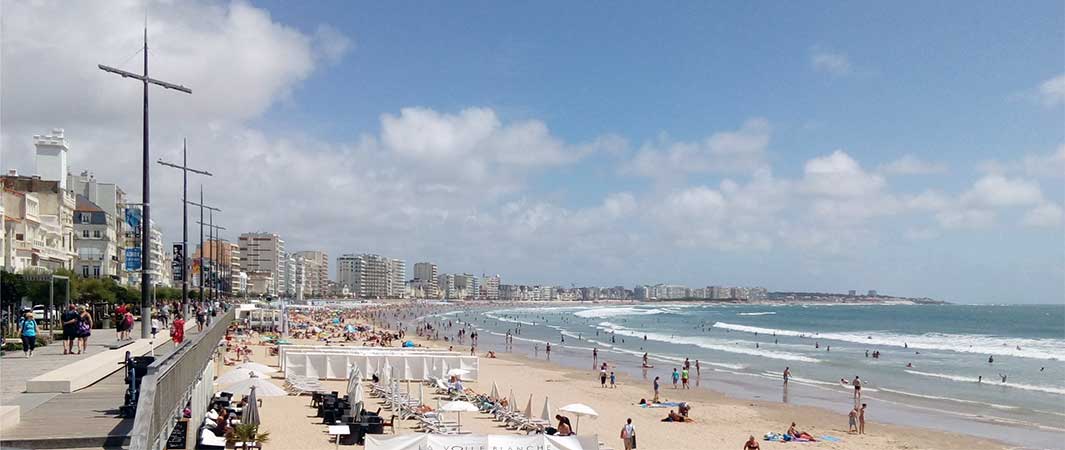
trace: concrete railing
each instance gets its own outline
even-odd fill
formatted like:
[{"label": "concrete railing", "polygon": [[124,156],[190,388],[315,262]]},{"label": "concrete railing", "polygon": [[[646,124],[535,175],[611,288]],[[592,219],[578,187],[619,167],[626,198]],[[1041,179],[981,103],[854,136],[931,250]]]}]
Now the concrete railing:
[{"label": "concrete railing", "polygon": [[130,450],[156,450],[164,447],[175,422],[181,415],[181,410],[190,401],[194,391],[203,391],[195,388],[202,383],[210,384],[214,380],[204,379],[205,370],[214,358],[228,326],[233,322],[235,309],[230,310],[212,320],[211,326],[185,342],[172,353],[166,357],[156,361],[149,367],[147,373],[142,379],[136,414],[130,437]]}]

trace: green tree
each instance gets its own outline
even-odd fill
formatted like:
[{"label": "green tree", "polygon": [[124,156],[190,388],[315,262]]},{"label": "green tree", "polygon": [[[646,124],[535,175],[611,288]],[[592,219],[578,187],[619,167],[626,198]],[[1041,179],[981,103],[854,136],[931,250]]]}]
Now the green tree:
[{"label": "green tree", "polygon": [[10,305],[17,306],[23,297],[28,295],[28,289],[25,281],[22,275],[16,273],[4,271],[0,271],[0,302],[5,310]]},{"label": "green tree", "polygon": [[113,303],[116,299],[116,295],[112,285],[116,284],[113,280],[107,279],[85,279],[80,281],[79,285],[80,294],[77,301],[84,303],[97,303],[102,302]]}]

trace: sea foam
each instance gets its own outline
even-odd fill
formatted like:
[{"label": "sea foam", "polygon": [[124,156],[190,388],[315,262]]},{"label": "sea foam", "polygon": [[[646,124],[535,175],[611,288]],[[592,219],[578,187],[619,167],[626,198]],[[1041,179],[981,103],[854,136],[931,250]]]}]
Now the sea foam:
[{"label": "sea foam", "polygon": [[912,349],[939,350],[987,355],[1006,356],[1050,360],[1065,360],[1065,339],[1027,339],[961,334],[929,333],[914,335],[874,332],[829,332],[823,333],[782,329],[767,328],[721,322],[716,322],[712,327],[728,330],[769,335],[824,339],[864,344],[871,346],[885,346],[902,347],[907,346]]}]

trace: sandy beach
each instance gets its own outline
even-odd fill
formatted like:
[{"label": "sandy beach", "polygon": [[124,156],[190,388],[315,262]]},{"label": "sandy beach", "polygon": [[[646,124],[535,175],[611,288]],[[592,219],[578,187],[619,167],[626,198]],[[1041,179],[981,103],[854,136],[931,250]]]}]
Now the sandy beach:
[{"label": "sandy beach", "polygon": [[[541,411],[545,395],[550,396],[552,407],[557,408],[569,403],[584,403],[594,408],[601,416],[594,420],[586,418],[579,423],[579,434],[595,433],[607,448],[624,448],[618,436],[625,419],[631,418],[636,426],[639,448],[653,450],[741,448],[748,436],[754,435],[763,448],[786,448],[800,446],[805,448],[886,450],[891,449],[983,450],[1011,448],[1005,444],[964,435],[907,427],[878,424],[873,413],[868,417],[866,435],[847,434],[847,415],[815,408],[775,403],[732,399],[706,389],[675,390],[665,382],[662,388],[663,401],[687,401],[693,405],[690,423],[661,422],[669,409],[638,407],[637,401],[653,396],[648,382],[619,378],[617,389],[599,387],[598,373],[591,370],[570,370],[551,363],[500,352],[497,359],[481,358],[479,380],[465,385],[479,392],[489,392],[494,380],[505,395],[513,389],[519,409],[524,406],[532,393],[534,411]],[[262,430],[270,433],[270,441],[263,446],[268,449],[330,449],[335,447],[320,419],[315,416],[308,396],[263,397]],[[839,438],[839,442],[785,443],[763,441],[760,437],[768,431],[783,432],[793,420],[798,423],[798,428],[815,436],[831,436]],[[502,427],[485,414],[463,414],[463,428],[477,433],[492,434],[516,433]],[[266,356],[266,346],[253,346],[253,361],[277,367],[277,358]],[[397,421],[396,433],[412,433],[413,421]],[[339,391],[344,389],[345,381],[322,381],[326,388]],[[379,406],[375,398],[367,403],[368,409],[374,410]],[[281,385],[283,380],[274,378],[273,382]],[[233,368],[222,367],[220,374]],[[422,345],[433,344],[415,340]],[[381,413],[388,418],[388,410]]]}]

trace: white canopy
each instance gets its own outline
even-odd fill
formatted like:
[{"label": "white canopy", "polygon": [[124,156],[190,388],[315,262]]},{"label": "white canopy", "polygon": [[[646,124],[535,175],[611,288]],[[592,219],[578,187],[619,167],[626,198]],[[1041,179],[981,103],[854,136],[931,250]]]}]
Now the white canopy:
[{"label": "white canopy", "polygon": [[493,381],[489,397],[494,400],[498,400],[500,397],[499,389],[497,383]]},{"label": "white canopy", "polygon": [[570,404],[559,408],[559,411],[568,413],[577,416],[577,421],[574,431],[575,433],[579,427],[579,421],[581,416],[588,416],[594,419],[598,417],[598,413],[593,409],[586,405],[578,403]]},{"label": "white canopy", "polygon": [[234,367],[234,369],[249,370],[260,372],[266,374],[277,372],[277,370],[269,366],[259,363],[251,362],[247,362],[238,365]]},{"label": "white canopy", "polygon": [[268,378],[264,373],[252,370],[242,370],[234,369],[222,375],[215,380],[216,383],[220,385],[227,385],[254,377],[263,378]]},{"label": "white canopy", "polygon": [[457,425],[456,427],[457,431],[461,432],[461,412],[478,412],[479,410],[477,406],[472,403],[464,401],[453,401],[444,404],[439,411],[446,412],[453,412],[457,413]]},{"label": "white canopy", "polygon": [[448,377],[453,376],[460,377],[466,375],[470,373],[470,371],[465,369],[459,368],[453,368],[455,369],[450,369],[447,373]]},{"label": "white canopy", "polygon": [[256,389],[256,393],[258,397],[273,397],[286,396],[287,392],[280,387],[263,378],[253,377],[248,379],[236,382],[224,387],[224,391],[233,393],[237,397],[249,394],[253,385]]}]

